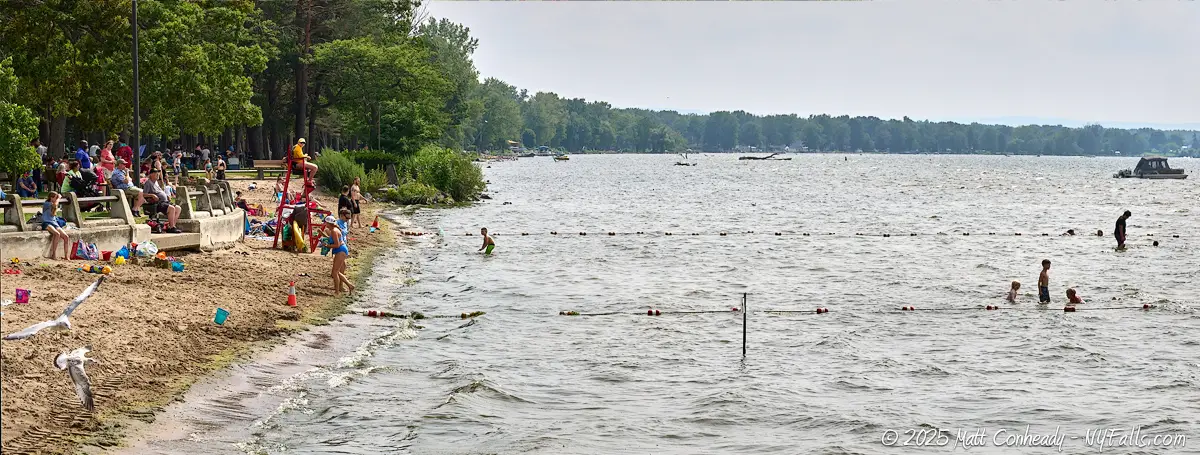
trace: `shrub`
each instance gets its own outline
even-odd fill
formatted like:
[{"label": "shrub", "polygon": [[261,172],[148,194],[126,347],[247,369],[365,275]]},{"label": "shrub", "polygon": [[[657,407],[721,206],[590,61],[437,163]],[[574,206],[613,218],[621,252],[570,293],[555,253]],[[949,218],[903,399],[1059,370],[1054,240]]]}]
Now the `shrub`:
[{"label": "shrub", "polygon": [[391,153],[380,150],[365,150],[348,152],[346,154],[350,159],[359,164],[366,170],[385,169],[388,164],[398,164],[400,160],[399,156]]},{"label": "shrub", "polygon": [[362,193],[373,194],[377,193],[382,188],[387,185],[387,176],[385,171],[381,169],[373,169],[366,173],[364,178],[361,181],[360,190]]},{"label": "shrub", "polygon": [[316,178],[319,184],[328,191],[336,194],[341,192],[342,187],[351,185],[355,178],[365,178],[365,173],[362,166],[352,161],[343,154],[328,149],[321,152],[321,156],[314,161],[319,168]]},{"label": "shrub", "polygon": [[416,154],[403,160],[398,167],[398,172],[402,172],[406,180],[411,179],[445,193],[456,201],[464,202],[470,200],[486,188],[481,170],[470,157],[445,148],[430,145],[423,148]]},{"label": "shrub", "polygon": [[402,204],[421,204],[426,205],[435,203],[438,199],[439,193],[437,189],[418,182],[406,182],[395,188],[389,189],[385,196],[390,201]]}]

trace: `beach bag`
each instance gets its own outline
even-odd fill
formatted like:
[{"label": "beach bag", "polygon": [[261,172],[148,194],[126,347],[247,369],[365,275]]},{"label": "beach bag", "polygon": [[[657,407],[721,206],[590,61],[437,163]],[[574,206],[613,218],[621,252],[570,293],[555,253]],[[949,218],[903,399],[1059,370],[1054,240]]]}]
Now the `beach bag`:
[{"label": "beach bag", "polygon": [[138,245],[136,249],[137,256],[144,257],[154,257],[158,252],[158,248],[155,243],[151,241],[147,241]]},{"label": "beach bag", "polygon": [[56,221],[58,225],[58,227],[65,227],[66,225],[66,220],[61,217],[56,217]]},{"label": "beach bag", "polygon": [[93,261],[99,260],[99,251],[95,243],[85,243],[81,241],[76,241],[73,254],[72,255],[72,259],[77,259]]}]

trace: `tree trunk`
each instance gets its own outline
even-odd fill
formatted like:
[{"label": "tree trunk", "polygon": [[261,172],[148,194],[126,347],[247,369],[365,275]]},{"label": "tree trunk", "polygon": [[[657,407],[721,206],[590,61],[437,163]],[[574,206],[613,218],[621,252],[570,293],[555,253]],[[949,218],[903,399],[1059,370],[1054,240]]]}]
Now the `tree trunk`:
[{"label": "tree trunk", "polygon": [[380,110],[378,104],[372,106],[371,117],[371,126],[373,127],[371,133],[371,139],[368,145],[369,147],[373,145],[376,149],[380,149]]},{"label": "tree trunk", "polygon": [[264,152],[263,135],[262,133],[263,127],[260,125],[247,128],[248,144],[248,156],[251,156],[255,159],[263,159],[267,156]]},{"label": "tree trunk", "polygon": [[56,158],[64,156],[66,148],[65,135],[66,137],[66,117],[59,116],[52,119],[49,125],[49,134],[48,155]]},{"label": "tree trunk", "polygon": [[300,42],[303,46],[294,63],[295,80],[294,101],[294,112],[295,116],[294,129],[294,139],[302,138],[306,136],[309,90],[307,66],[304,62],[304,58],[308,55],[311,35],[311,7],[310,0],[297,0],[296,26],[301,31]]}]

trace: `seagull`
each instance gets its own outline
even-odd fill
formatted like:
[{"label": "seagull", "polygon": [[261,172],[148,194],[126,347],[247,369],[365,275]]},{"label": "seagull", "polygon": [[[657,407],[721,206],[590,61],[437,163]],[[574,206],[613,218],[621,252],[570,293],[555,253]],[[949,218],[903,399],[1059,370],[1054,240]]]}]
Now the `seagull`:
[{"label": "seagull", "polygon": [[40,331],[47,328],[63,329],[70,330],[71,324],[68,318],[76,308],[86,300],[97,288],[104,281],[105,277],[101,276],[70,303],[58,317],[53,320],[41,322],[15,333],[4,336],[2,340],[19,340],[31,337]]},{"label": "seagull", "polygon": [[90,385],[90,381],[84,370],[85,363],[99,363],[94,359],[85,357],[86,354],[91,351],[90,346],[86,346],[67,353],[65,352],[57,356],[54,361],[55,365],[58,369],[67,371],[74,385],[76,393],[79,397],[84,408],[90,412],[94,411],[94,405],[93,396]]}]

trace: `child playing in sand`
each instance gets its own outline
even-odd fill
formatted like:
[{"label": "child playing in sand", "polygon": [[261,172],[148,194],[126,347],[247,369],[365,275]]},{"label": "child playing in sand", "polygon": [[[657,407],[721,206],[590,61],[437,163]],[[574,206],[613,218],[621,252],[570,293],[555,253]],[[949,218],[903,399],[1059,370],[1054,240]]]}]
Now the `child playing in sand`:
[{"label": "child playing in sand", "polygon": [[284,176],[280,175],[276,180],[273,192],[273,201],[281,201],[283,196],[284,188]]},{"label": "child playing in sand", "polygon": [[49,233],[51,237],[50,250],[49,258],[54,259],[55,246],[60,240],[62,244],[63,258],[65,260],[70,258],[68,250],[70,243],[69,237],[65,230],[58,225],[56,214],[57,208],[60,198],[60,193],[51,191],[43,205],[40,221],[41,228]]},{"label": "child playing in sand", "polygon": [[1078,295],[1075,289],[1071,288],[1066,291],[1067,298],[1070,304],[1081,304],[1085,302],[1081,299]]},{"label": "child playing in sand", "polygon": [[493,239],[488,235],[488,229],[485,227],[481,229],[481,235],[484,237],[483,244],[478,251],[484,251],[484,255],[490,255],[492,252],[495,246]]},{"label": "child playing in sand", "polygon": [[1048,285],[1049,283],[1049,270],[1051,265],[1051,261],[1045,258],[1042,262],[1042,270],[1039,276],[1038,282],[1039,294],[1039,303],[1050,303],[1050,297]]},{"label": "child playing in sand", "polygon": [[1013,281],[1009,292],[1007,295],[1006,300],[1010,303],[1016,303],[1016,299],[1021,285],[1018,281]]},{"label": "child playing in sand", "polygon": [[331,278],[333,278],[335,294],[341,295],[343,291],[343,284],[351,295],[354,290],[354,286],[345,275],[346,263],[349,253],[349,251],[344,232],[337,225],[337,220],[332,216],[326,216],[324,220],[326,232],[330,232],[330,246],[333,257],[333,264],[331,272]]}]

